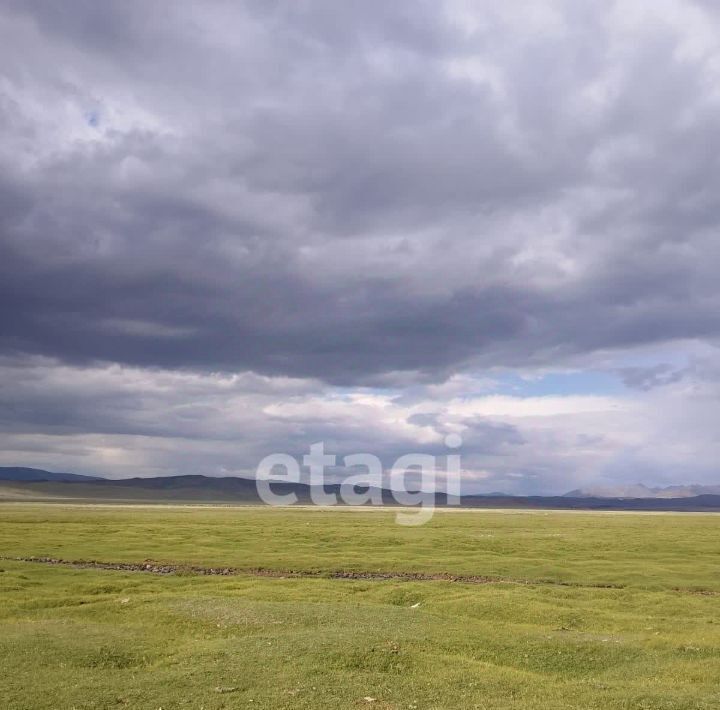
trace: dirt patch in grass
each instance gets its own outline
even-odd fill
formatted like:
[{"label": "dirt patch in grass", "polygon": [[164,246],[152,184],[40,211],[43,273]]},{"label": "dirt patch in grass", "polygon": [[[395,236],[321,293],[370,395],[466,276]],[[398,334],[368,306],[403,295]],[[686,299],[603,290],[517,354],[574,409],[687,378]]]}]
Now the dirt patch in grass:
[{"label": "dirt patch in grass", "polygon": [[413,572],[379,572],[338,570],[320,571],[306,570],[224,567],[212,567],[184,564],[170,564],[148,560],[141,562],[109,562],[93,560],[68,560],[51,557],[10,557],[0,556],[0,559],[41,564],[64,566],[80,569],[96,569],[120,571],[142,572],[163,575],[246,576],[253,576],[273,578],[308,578],[375,581],[391,580],[396,581],[440,581],[479,584],[505,583],[512,584],[546,584],[564,586],[590,586],[599,588],[622,589],[623,585],[604,584],[590,585],[548,580],[528,580],[478,575],[455,574],[442,572],[435,573]]}]

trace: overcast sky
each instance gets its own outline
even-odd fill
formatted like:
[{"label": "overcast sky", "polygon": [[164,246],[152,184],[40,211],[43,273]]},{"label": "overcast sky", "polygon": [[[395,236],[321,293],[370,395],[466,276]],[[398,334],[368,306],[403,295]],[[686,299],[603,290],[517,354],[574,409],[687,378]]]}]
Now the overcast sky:
[{"label": "overcast sky", "polygon": [[304,453],[317,440],[335,453],[373,452],[387,463],[407,452],[445,453],[444,436],[459,432],[468,490],[555,493],[590,484],[720,482],[720,278],[720,12],[710,0],[593,2],[374,1],[204,2],[1,0],[0,22],[0,463],[121,477],[177,474],[248,475],[268,452]]}]

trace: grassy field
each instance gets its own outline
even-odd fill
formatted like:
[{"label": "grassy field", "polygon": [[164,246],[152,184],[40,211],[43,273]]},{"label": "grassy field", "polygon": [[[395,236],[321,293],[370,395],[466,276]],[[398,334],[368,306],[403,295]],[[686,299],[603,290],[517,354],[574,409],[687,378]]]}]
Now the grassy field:
[{"label": "grassy field", "polygon": [[[0,554],[6,557],[40,556],[110,562],[157,562],[315,573],[318,577],[272,578],[249,574],[220,577],[81,569],[0,559],[0,707],[7,708],[326,708],[594,708],[661,709],[720,708],[720,518],[712,515],[602,514],[479,511],[438,513],[430,524],[415,528],[395,526],[393,512],[243,508],[95,507],[17,504],[0,505]],[[416,572],[490,576],[498,581],[483,584],[441,581],[331,579],[329,574],[343,570],[390,573]]]}]

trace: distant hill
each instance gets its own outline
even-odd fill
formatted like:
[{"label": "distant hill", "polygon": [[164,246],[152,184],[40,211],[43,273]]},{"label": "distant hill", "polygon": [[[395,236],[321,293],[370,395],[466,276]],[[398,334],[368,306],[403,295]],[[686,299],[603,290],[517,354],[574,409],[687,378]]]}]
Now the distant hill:
[{"label": "distant hill", "polygon": [[667,499],[688,498],[707,495],[720,495],[720,485],[676,485],[651,488],[639,483],[638,484],[607,487],[594,487],[582,489],[576,489],[565,494],[564,497],[573,498],[608,498],[631,499]]},{"label": "distant hill", "polygon": [[505,508],[530,509],[602,510],[649,511],[720,511],[720,495],[702,495],[690,497],[670,498],[622,498],[588,497],[571,497],[565,496],[508,496],[503,498],[474,496],[463,496],[461,506],[469,508]]},{"label": "distant hill", "polygon": [[0,467],[0,481],[45,481],[68,482],[78,482],[96,480],[103,480],[99,477],[67,473],[61,473],[51,472],[40,469],[21,467]]},{"label": "distant hill", "polygon": [[[211,477],[196,475],[119,479],[114,479],[66,474],[56,474],[36,469],[22,469],[26,472],[22,477],[10,474],[4,477],[2,471],[17,471],[21,469],[0,469],[0,500],[16,499],[66,499],[108,501],[227,503],[231,504],[246,503],[258,504],[263,502],[258,493],[255,479],[235,477]],[[312,503],[311,487],[307,484],[279,481],[271,483],[271,490],[277,495],[296,494],[299,503]],[[379,492],[385,505],[395,503],[390,491],[384,489]],[[340,494],[340,485],[328,485],[323,488],[329,494]]]}]

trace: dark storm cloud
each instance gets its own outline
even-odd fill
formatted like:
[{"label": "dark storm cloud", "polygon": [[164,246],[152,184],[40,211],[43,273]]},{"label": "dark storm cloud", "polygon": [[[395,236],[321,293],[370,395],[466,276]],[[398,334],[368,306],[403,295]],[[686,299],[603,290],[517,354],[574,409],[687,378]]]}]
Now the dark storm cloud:
[{"label": "dark storm cloud", "polygon": [[620,5],[599,13],[572,3],[547,3],[547,16],[521,18],[482,3],[476,10],[474,31],[460,4],[424,3],[154,3],[30,2],[5,4],[0,153],[0,267],[1,349],[11,355],[40,354],[79,364],[97,360],[152,367],[257,372],[366,384],[408,370],[437,380],[469,366],[537,365],[599,350],[686,338],[715,339],[720,332],[717,268],[717,100],[709,90],[718,42],[697,45],[693,21],[716,27],[693,6],[652,24],[626,22]]}]

